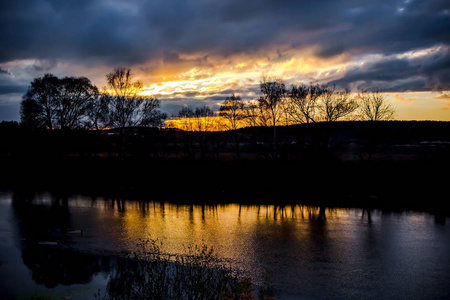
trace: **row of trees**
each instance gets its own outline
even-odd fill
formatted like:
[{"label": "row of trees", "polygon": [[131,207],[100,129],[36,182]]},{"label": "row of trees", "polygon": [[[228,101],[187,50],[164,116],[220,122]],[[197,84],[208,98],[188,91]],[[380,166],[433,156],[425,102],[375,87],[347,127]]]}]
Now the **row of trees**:
[{"label": "row of trees", "polygon": [[[276,139],[276,126],[318,122],[332,122],[348,118],[376,121],[393,119],[396,110],[386,100],[384,95],[378,90],[368,93],[361,93],[355,96],[347,90],[341,91],[326,85],[292,85],[289,89],[282,80],[263,76],[260,85],[260,97],[253,101],[244,101],[235,94],[226,98],[219,110],[218,115],[206,106],[198,108],[183,107],[178,114],[167,123],[169,127],[174,127],[190,131],[205,131],[229,129],[234,130],[242,127],[269,126],[274,127],[274,139]],[[86,128],[93,128],[158,127],[163,125],[167,116],[159,111],[160,101],[154,97],[143,95],[143,82],[134,80],[130,69],[120,67],[106,75],[107,86],[100,91],[87,77],[69,77],[59,78],[51,74],[33,80],[21,103],[21,121],[23,125],[35,128],[61,129]]]},{"label": "row of trees", "polygon": [[321,122],[334,122],[340,120],[366,120],[373,121],[390,120],[394,118],[396,110],[386,99],[385,95],[378,89],[370,92],[362,92],[358,94],[353,94],[347,90],[337,90],[335,86],[321,85],[292,85],[288,88],[282,80],[263,76],[260,83],[260,95],[257,100],[245,101],[235,94],[227,97],[220,107],[217,115],[207,107],[193,109],[189,107],[183,107],[176,116],[166,122],[167,126],[181,129],[185,131],[194,131],[200,134],[201,140],[205,140],[205,133],[209,131],[226,130],[233,130],[231,143],[236,152],[239,153],[239,133],[235,130],[244,127],[273,127],[273,154],[277,154],[277,126]]},{"label": "row of trees", "polygon": [[337,90],[335,86],[321,85],[292,85],[287,88],[283,80],[263,77],[260,84],[260,96],[256,100],[246,101],[234,93],[230,97],[226,97],[217,114],[207,107],[196,108],[184,107],[178,113],[165,123],[169,126],[189,131],[200,131],[233,130],[244,127],[274,127],[282,125],[289,125],[320,122],[333,122],[341,120],[362,120],[375,121],[390,120],[394,118],[396,113],[395,107],[390,104],[381,90],[367,91],[354,94],[347,90]]},{"label": "row of trees", "polygon": [[166,115],[159,111],[160,101],[152,96],[142,96],[143,82],[134,80],[130,69],[121,67],[115,69],[106,76],[108,86],[101,91],[86,77],[69,77],[59,78],[51,74],[47,74],[42,77],[34,79],[23,97],[21,104],[21,123],[27,127],[36,128],[58,129],[91,128],[121,128],[137,126],[157,127],[162,125]]},{"label": "row of trees", "polygon": [[273,126],[320,122],[332,122],[345,119],[354,119],[374,121],[389,120],[394,118],[396,110],[386,99],[385,95],[378,89],[371,92],[362,92],[356,95],[347,90],[340,91],[327,85],[293,85],[288,89],[282,80],[263,77],[260,86],[260,96],[257,101],[245,102],[238,96],[234,94],[226,99],[219,110],[219,115],[227,119],[228,127],[232,129],[251,126]]}]

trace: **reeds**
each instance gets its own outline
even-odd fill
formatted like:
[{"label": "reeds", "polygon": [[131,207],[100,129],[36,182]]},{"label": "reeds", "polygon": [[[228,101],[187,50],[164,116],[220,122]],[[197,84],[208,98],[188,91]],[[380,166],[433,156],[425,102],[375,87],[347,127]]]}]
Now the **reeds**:
[{"label": "reeds", "polygon": [[219,259],[215,254],[213,247],[209,247],[205,244],[186,247],[186,254],[169,254],[163,251],[163,245],[161,241],[148,238],[139,240],[137,244],[138,250],[134,252],[127,258],[120,260],[117,270],[112,274],[107,287],[107,295],[99,298],[106,299],[239,299],[254,299],[257,294],[263,299],[273,298],[273,294],[266,287],[256,294],[251,278],[245,276],[238,270],[229,266],[226,262]]}]

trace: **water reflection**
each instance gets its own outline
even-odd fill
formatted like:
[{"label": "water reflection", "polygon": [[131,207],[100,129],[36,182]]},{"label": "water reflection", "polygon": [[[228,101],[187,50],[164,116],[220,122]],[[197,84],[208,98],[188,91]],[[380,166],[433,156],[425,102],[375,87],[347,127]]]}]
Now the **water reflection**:
[{"label": "water reflection", "polygon": [[[110,272],[115,263],[103,259],[136,251],[136,240],[151,238],[161,241],[164,253],[175,255],[186,255],[187,246],[204,244],[212,246],[220,259],[241,270],[253,278],[257,285],[268,279],[264,274],[271,274],[270,283],[274,285],[279,298],[288,297],[337,298],[415,298],[419,292],[426,297],[443,297],[447,295],[446,284],[450,279],[450,233],[449,226],[430,215],[418,213],[393,213],[352,209],[334,209],[297,205],[278,206],[274,205],[178,205],[164,202],[144,201],[131,201],[118,198],[87,197],[58,194],[37,194],[24,192],[14,194],[12,200],[24,264],[33,272],[33,279],[48,286],[87,282],[97,272]],[[64,253],[65,249],[75,250],[82,255],[68,259]],[[38,247],[41,241],[58,243],[55,247]],[[83,234],[72,234],[73,229],[82,230]],[[55,274],[57,278],[51,278],[50,274]]]},{"label": "water reflection", "polygon": [[36,283],[45,285],[46,287],[53,288],[60,284],[64,285],[81,284],[89,283],[92,279],[94,274],[101,272],[108,273],[111,268],[108,257],[97,256],[78,252],[57,247],[29,245],[22,248],[22,255],[24,264],[32,271],[32,278]]}]

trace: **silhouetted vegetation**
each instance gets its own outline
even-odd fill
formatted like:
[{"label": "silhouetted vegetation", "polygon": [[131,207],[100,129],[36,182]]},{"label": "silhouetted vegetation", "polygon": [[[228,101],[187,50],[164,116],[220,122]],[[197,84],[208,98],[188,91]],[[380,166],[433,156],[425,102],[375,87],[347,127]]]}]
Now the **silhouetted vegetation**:
[{"label": "silhouetted vegetation", "polygon": [[386,99],[382,92],[379,89],[372,92],[360,93],[358,97],[360,99],[359,108],[359,116],[361,120],[376,121],[389,120],[393,119],[396,113],[396,110],[394,106],[386,101]]},{"label": "silhouetted vegetation", "polygon": [[51,74],[46,74],[42,77],[33,80],[21,103],[21,122],[23,126],[34,129],[40,129],[45,128],[49,129],[104,128],[121,128],[138,126],[147,127],[160,127],[166,116],[158,110],[160,101],[153,96],[142,96],[143,84],[139,81],[133,81],[132,70],[120,67],[105,76],[109,87],[100,92],[87,77],[66,77],[61,79]]},{"label": "silhouetted vegetation", "polygon": [[71,129],[84,126],[84,122],[88,119],[90,112],[99,93],[96,87],[91,84],[90,80],[84,77],[67,77],[60,79],[51,74],[47,74],[40,78],[35,78],[32,82],[30,87],[24,96],[21,106],[21,117],[22,123],[26,126],[34,128],[46,128],[51,129],[56,128],[67,129]]},{"label": "silhouetted vegetation", "polygon": [[108,109],[104,119],[104,123],[105,127],[121,128],[132,127],[160,127],[166,116],[159,111],[160,101],[152,96],[146,96],[142,95],[143,85],[142,81],[133,81],[133,77],[130,69],[121,67],[115,69],[110,73],[106,75],[108,86],[112,93],[105,95]]},{"label": "silhouetted vegetation", "polygon": [[250,278],[242,275],[238,270],[228,266],[216,256],[213,249],[204,244],[188,247],[185,255],[172,255],[164,252],[163,245],[159,240],[147,239],[138,241],[138,250],[132,253],[132,258],[119,261],[118,268],[108,282],[107,295],[100,295],[100,299],[217,299],[268,299],[274,296],[267,287],[262,287],[258,298]]}]

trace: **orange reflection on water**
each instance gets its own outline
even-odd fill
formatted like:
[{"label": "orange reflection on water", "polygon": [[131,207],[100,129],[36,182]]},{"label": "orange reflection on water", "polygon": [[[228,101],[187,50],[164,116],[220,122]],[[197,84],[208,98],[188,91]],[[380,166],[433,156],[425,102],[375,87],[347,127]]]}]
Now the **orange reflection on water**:
[{"label": "orange reflection on water", "polygon": [[[262,224],[265,229],[269,223],[276,228],[282,225],[284,220],[323,220],[337,213],[327,210],[322,210],[317,207],[309,207],[297,205],[281,207],[272,205],[256,206],[244,206],[236,204],[220,205],[178,205],[161,202],[146,202],[105,200],[101,206],[98,201],[96,206],[102,210],[101,214],[105,214],[114,219],[114,223],[120,238],[132,249],[138,240],[148,238],[161,240],[167,252],[183,253],[187,245],[198,245],[204,242],[226,252],[226,257],[238,257],[249,254],[249,247],[252,243],[251,239],[257,238]],[[293,234],[296,240],[302,238],[305,232],[294,230]],[[255,236],[249,236],[250,232],[255,232]],[[309,223],[299,224],[305,227]]]}]

